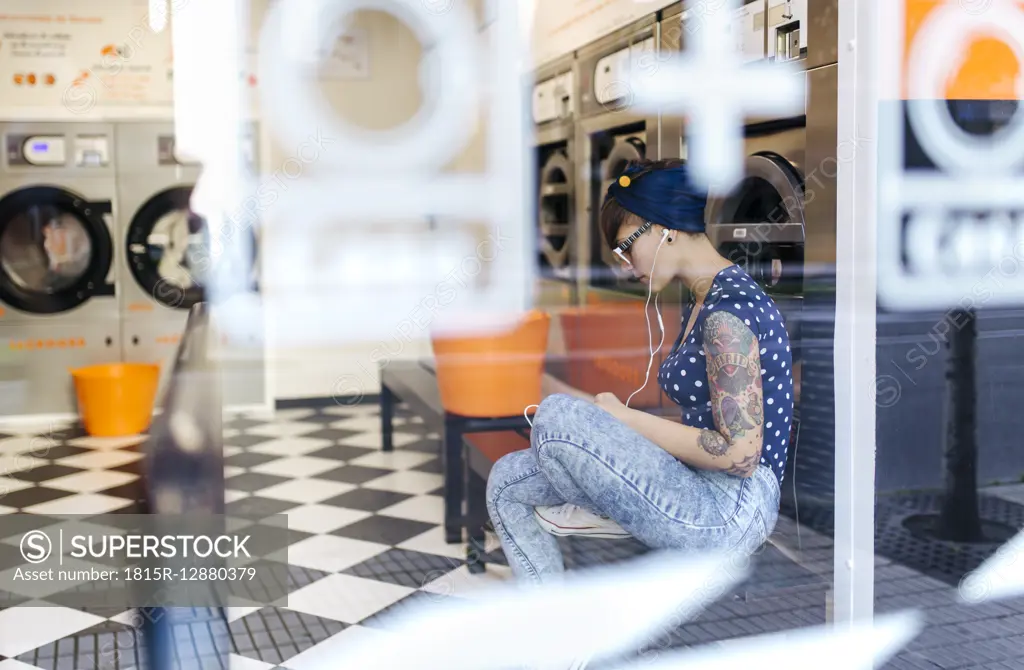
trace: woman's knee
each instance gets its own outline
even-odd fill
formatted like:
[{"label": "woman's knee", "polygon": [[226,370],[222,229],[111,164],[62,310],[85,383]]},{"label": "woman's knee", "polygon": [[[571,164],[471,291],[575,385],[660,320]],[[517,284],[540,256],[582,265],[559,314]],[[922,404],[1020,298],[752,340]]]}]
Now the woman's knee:
[{"label": "woman's knee", "polygon": [[489,503],[497,500],[503,490],[512,482],[521,477],[522,473],[521,458],[517,452],[513,452],[500,457],[492,466],[488,476],[486,491],[486,498]]},{"label": "woman's knee", "polygon": [[580,423],[585,414],[594,407],[592,403],[568,394],[559,393],[547,396],[540,404],[534,418],[532,435],[564,434]]}]

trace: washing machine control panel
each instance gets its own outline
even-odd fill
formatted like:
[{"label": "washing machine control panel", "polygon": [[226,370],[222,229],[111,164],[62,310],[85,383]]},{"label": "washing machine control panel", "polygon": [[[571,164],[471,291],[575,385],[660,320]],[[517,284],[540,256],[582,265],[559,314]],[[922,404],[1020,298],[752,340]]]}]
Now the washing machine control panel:
[{"label": "washing machine control panel", "polygon": [[598,61],[594,71],[593,88],[595,99],[601,104],[607,104],[621,98],[626,92],[627,83],[629,78],[629,70],[631,53],[628,47],[617,52],[604,57]]},{"label": "washing machine control panel", "polygon": [[[202,165],[201,160],[180,150],[176,144],[174,136],[167,135],[158,137],[157,156],[158,164],[164,166],[180,165],[197,167]],[[255,138],[245,134],[240,141],[240,150],[246,163],[255,170],[256,164]]]},{"label": "washing machine control panel", "polygon": [[[721,38],[731,45],[731,49],[744,63],[763,60],[767,56],[765,49],[766,17],[765,6],[763,0],[741,0],[741,6],[731,9],[731,18],[728,28],[728,33]],[[700,28],[703,14],[695,9],[685,9],[681,15],[684,31],[689,33]],[[775,6],[781,21],[783,15],[788,15],[790,2],[783,0],[769,0]]]},{"label": "washing machine control panel", "polygon": [[638,78],[648,72],[655,64],[656,50],[654,37],[650,37],[599,59],[595,67],[593,77],[593,93],[598,103],[606,105],[629,96],[631,79]]},{"label": "washing machine control panel", "polygon": [[808,27],[808,0],[769,0],[769,5],[767,21],[768,27],[767,56],[777,61],[787,61],[799,59],[807,49]]},{"label": "washing machine control panel", "polygon": [[39,136],[8,136],[8,164],[15,165],[49,167],[66,165],[66,139],[62,136]]},{"label": "washing machine control panel", "polygon": [[548,79],[536,85],[533,94],[533,120],[537,125],[558,119],[568,118],[573,112],[573,103],[572,99],[574,88],[572,71]]},{"label": "washing machine control panel", "polygon": [[110,144],[108,136],[98,135],[84,135],[75,137],[75,165],[79,167],[103,167],[108,165],[110,161]]}]

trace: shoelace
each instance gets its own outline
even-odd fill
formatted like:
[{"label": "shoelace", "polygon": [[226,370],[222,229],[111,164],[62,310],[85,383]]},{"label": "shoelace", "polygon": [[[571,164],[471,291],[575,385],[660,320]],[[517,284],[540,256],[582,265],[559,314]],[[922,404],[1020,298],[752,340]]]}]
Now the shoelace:
[{"label": "shoelace", "polygon": [[595,516],[603,520],[610,520],[610,518],[599,513],[591,511],[581,506],[570,503],[565,503],[560,507],[561,514],[567,517],[579,512],[593,516]]}]

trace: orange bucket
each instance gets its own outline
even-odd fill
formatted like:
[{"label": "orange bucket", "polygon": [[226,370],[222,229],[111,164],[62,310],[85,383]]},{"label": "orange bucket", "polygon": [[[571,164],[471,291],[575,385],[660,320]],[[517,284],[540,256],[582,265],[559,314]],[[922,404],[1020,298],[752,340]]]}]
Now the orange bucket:
[{"label": "orange bucket", "polygon": [[432,337],[436,373],[442,405],[446,411],[463,416],[476,417],[496,417],[521,415],[527,406],[539,403],[550,327],[550,316],[543,312],[529,312],[514,328],[506,332],[466,337],[436,335]]},{"label": "orange bucket", "polygon": [[85,429],[90,435],[100,437],[116,437],[140,434],[149,428],[157,393],[160,375],[160,366],[155,364],[126,363],[96,365],[72,370],[79,410]]}]

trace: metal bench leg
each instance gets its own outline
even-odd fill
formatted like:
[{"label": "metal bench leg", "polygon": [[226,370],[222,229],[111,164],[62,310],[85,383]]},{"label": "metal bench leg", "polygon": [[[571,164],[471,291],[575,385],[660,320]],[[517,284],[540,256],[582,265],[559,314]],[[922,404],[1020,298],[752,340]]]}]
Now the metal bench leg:
[{"label": "metal bench leg", "polygon": [[486,542],[485,525],[488,519],[488,514],[486,506],[486,481],[475,472],[469,469],[468,476],[467,499],[467,517],[470,523],[467,551],[467,568],[471,574],[479,574],[486,571],[485,546]]},{"label": "metal bench leg", "polygon": [[380,409],[382,441],[382,449],[385,453],[393,451],[393,422],[395,397],[388,387],[382,384],[380,395]]},{"label": "metal bench leg", "polygon": [[462,536],[464,488],[464,462],[462,456],[462,449],[463,431],[461,421],[446,416],[443,436],[444,444],[443,461],[444,473],[445,523],[445,538],[447,544],[457,544],[462,542]]}]

